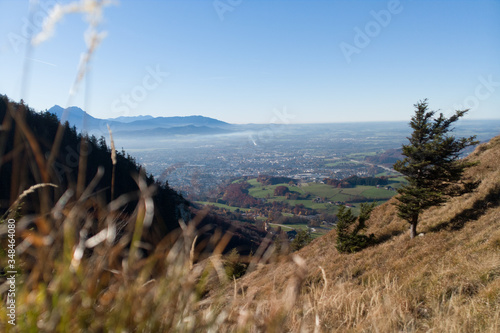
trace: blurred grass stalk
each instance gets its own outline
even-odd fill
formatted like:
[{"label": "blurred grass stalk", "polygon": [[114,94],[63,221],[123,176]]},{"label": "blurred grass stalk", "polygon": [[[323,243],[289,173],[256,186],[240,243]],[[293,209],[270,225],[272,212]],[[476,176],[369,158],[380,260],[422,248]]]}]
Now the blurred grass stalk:
[{"label": "blurred grass stalk", "polygon": [[[37,140],[25,122],[26,109],[24,105],[16,111],[10,102],[9,111],[2,123],[2,132],[0,136],[0,167],[12,159],[13,169],[10,196],[10,207],[5,216],[15,213],[23,200],[36,191],[40,191],[38,211],[31,215],[21,216],[17,223],[17,261],[18,269],[16,297],[16,326],[9,325],[6,308],[0,307],[0,330],[7,332],[39,331],[44,332],[93,331],[125,331],[134,330],[147,332],[200,330],[218,332],[234,310],[222,294],[207,306],[201,302],[201,293],[206,293],[206,277],[215,272],[223,285],[228,281],[218,267],[222,265],[221,255],[232,234],[215,235],[211,242],[216,244],[212,259],[199,263],[195,262],[196,225],[200,218],[186,225],[181,221],[182,232],[168,236],[146,257],[141,256],[139,249],[145,246],[141,241],[144,229],[151,225],[154,209],[152,197],[155,188],[148,188],[142,174],[137,176],[140,199],[133,213],[124,222],[120,209],[129,199],[122,197],[115,199],[116,152],[110,128],[112,169],[111,202],[95,205],[96,198],[93,191],[105,171],[100,168],[92,181],[86,186],[88,135],[81,136],[76,189],[69,188],[58,199],[48,191],[48,187],[57,187],[57,178],[52,167],[59,153],[65,127],[66,111],[55,135],[50,152],[47,157],[42,153]],[[69,105],[86,73],[88,63],[105,34],[97,31],[104,6],[109,5],[110,1],[81,0],[64,5],[56,4],[44,23],[42,31],[33,40],[33,45],[37,45],[51,36],[57,22],[66,14],[78,12],[86,14],[90,25],[85,36],[87,50],[82,57],[68,101]],[[282,320],[286,311],[297,298],[298,286],[296,282],[290,287],[283,310],[278,310],[276,318],[268,320],[276,328]],[[15,120],[14,149],[4,153],[5,142],[12,124]],[[245,330],[252,319],[244,309],[238,316],[238,330]],[[116,237],[116,224],[128,224],[125,234]],[[23,191],[28,181],[29,171],[37,184]],[[7,281],[0,288],[4,302]],[[0,229],[3,249],[6,230]],[[102,227],[93,235],[91,229],[97,225]],[[105,216],[107,221],[96,220],[95,216]],[[89,207],[96,207],[99,211],[90,213]],[[7,265],[2,257],[2,267]]]}]

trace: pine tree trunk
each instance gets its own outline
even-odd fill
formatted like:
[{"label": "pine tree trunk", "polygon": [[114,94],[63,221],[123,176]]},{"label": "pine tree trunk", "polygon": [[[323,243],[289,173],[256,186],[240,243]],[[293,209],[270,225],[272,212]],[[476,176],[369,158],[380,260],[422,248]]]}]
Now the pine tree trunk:
[{"label": "pine tree trunk", "polygon": [[412,238],[413,239],[416,235],[416,224],[413,224],[412,222],[410,229],[410,238]]},{"label": "pine tree trunk", "polygon": [[417,230],[418,216],[412,218],[410,229],[410,238],[412,239],[417,236]]}]

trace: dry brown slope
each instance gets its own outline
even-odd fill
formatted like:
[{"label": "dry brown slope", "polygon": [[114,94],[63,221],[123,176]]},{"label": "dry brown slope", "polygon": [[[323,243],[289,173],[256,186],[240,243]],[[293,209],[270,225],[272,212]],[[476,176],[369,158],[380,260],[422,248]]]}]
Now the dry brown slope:
[{"label": "dry brown slope", "polygon": [[[295,302],[293,306],[285,306],[288,313],[284,320],[284,330],[298,331],[305,328],[326,332],[362,331],[375,332],[409,331],[468,332],[500,332],[500,136],[478,147],[468,158],[480,163],[467,171],[466,179],[481,181],[479,187],[472,193],[455,198],[443,206],[431,209],[423,214],[419,228],[424,235],[410,241],[406,222],[399,219],[394,206],[390,202],[375,209],[368,223],[367,233],[374,233],[383,241],[379,244],[355,254],[339,254],[335,248],[335,230],[318,239],[297,253],[305,262],[305,277],[301,277],[299,267],[290,260],[275,264],[263,265],[237,282],[236,287],[235,315],[243,307],[261,314],[264,319],[279,309],[283,310],[283,302]],[[298,299],[288,295],[297,280],[303,280]]]}]

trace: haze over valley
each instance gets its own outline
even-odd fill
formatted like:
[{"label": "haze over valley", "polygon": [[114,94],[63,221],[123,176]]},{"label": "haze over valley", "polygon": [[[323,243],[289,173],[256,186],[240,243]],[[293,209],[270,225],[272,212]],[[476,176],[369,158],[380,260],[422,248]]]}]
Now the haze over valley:
[{"label": "haze over valley", "polygon": [[[256,176],[260,174],[293,178],[307,182],[320,182],[325,178],[342,179],[353,175],[362,176],[373,176],[389,172],[395,174],[392,165],[398,157],[383,159],[383,153],[398,150],[411,132],[407,122],[369,122],[318,124],[231,124],[211,118],[200,116],[172,117],[156,117],[148,116],[102,119],[91,117],[78,107],[68,108],[67,121],[81,130],[85,129],[90,135],[103,136],[109,141],[107,125],[111,128],[117,149],[123,149],[134,157],[159,181],[165,181],[185,195],[197,199],[207,199],[222,182],[244,176]],[[466,120],[457,124],[456,135],[477,135],[480,141],[487,141],[500,132],[500,120]],[[63,118],[63,109],[57,105],[47,110]],[[382,155],[382,159],[372,159],[378,155]]]}]

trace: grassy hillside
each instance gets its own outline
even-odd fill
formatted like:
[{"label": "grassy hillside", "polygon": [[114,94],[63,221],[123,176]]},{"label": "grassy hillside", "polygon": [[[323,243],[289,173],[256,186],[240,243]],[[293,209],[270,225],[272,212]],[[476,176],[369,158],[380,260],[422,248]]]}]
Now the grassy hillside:
[{"label": "grassy hillside", "polygon": [[277,320],[286,331],[355,332],[500,332],[500,166],[500,136],[489,142],[478,147],[468,158],[481,163],[467,171],[466,178],[482,182],[476,191],[454,199],[446,205],[432,209],[424,214],[420,227],[422,236],[410,241],[407,223],[399,219],[392,201],[376,208],[368,222],[368,233],[373,233],[379,238],[379,244],[356,254],[339,254],[335,249],[335,230],[296,253],[301,258],[270,265],[263,265],[237,282],[231,289],[237,291],[233,307],[256,315],[254,325],[268,325],[270,320]]}]

